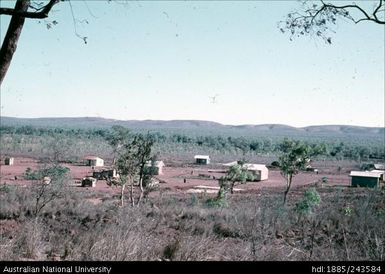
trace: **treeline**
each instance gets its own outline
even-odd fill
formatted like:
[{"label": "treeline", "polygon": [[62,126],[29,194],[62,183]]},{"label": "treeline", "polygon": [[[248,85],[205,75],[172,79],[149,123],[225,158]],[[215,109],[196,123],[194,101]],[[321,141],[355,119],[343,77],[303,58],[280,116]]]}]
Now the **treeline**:
[{"label": "treeline", "polygon": [[[177,134],[165,130],[162,132],[148,132],[159,147],[172,145],[183,146],[187,149],[191,146],[214,149],[220,152],[235,151],[241,154],[246,154],[251,153],[264,155],[265,154],[279,154],[282,150],[283,139],[291,136],[256,136],[238,137],[230,136],[212,135],[202,136],[197,132],[193,134]],[[303,136],[301,137],[295,136],[296,139],[300,139],[312,147],[314,154],[320,157],[326,157],[339,160],[348,159],[360,161],[364,161],[372,159],[385,159],[384,142],[381,138],[361,138],[349,136],[342,137],[340,136],[316,137]],[[29,126],[0,126],[0,132],[1,136],[23,136],[60,138],[64,138],[73,140],[77,138],[92,140],[96,142],[104,142],[112,132],[112,128],[108,129],[89,129],[67,128],[45,128]]]},{"label": "treeline", "polygon": [[3,124],[0,128],[0,135],[7,134],[17,134],[37,136],[49,136],[54,137],[58,135],[63,135],[73,137],[102,137],[106,137],[109,131],[104,129],[90,129],[68,128],[54,128],[46,127],[48,128],[29,126],[30,125],[20,126],[3,126]]}]

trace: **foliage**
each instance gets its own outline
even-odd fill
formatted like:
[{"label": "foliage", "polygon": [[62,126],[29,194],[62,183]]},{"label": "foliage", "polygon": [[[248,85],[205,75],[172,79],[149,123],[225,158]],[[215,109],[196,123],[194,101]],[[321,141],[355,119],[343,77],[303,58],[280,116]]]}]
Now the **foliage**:
[{"label": "foliage", "polygon": [[280,167],[280,163],[277,161],[273,161],[271,164],[272,167]]},{"label": "foliage", "polygon": [[12,190],[12,186],[11,186],[4,184],[2,185],[0,185],[0,192],[8,193]]},{"label": "foliage", "polygon": [[54,165],[47,166],[37,170],[38,171],[34,171],[30,168],[27,168],[24,174],[24,178],[27,180],[41,180],[45,177],[49,177],[54,180],[59,179],[69,174],[70,169],[66,167],[59,165],[54,164]]},{"label": "foliage", "polygon": [[239,161],[238,164],[231,166],[227,172],[225,176],[223,176],[218,180],[219,186],[219,190],[216,198],[210,199],[207,202],[208,205],[213,206],[227,206],[226,198],[227,200],[227,195],[229,191],[233,194],[234,186],[238,183],[243,184],[249,181],[253,181],[254,177],[252,173],[244,166],[243,162]]},{"label": "foliage", "polygon": [[285,205],[286,201],[287,195],[291,187],[293,178],[300,170],[304,170],[310,162],[310,155],[314,155],[314,151],[308,145],[303,143],[299,141],[294,141],[286,139],[280,144],[281,150],[283,153],[279,158],[280,169],[282,174],[286,180],[286,189],[284,193],[284,200],[283,202]]},{"label": "foliage", "polygon": [[370,21],[379,24],[385,24],[385,19],[383,14],[384,8],[384,4],[382,0],[378,0],[374,6],[369,8],[365,3],[357,4],[355,2],[349,3],[344,3],[344,5],[336,5],[332,2],[326,3],[321,0],[320,2],[310,1],[303,1],[301,7],[297,10],[288,14],[285,20],[280,22],[279,25],[280,31],[283,33],[289,32],[291,41],[293,37],[308,35],[322,38],[327,44],[332,44],[332,39],[330,34],[335,32],[332,26],[336,27],[338,19],[351,21],[357,24],[358,23],[364,21]]},{"label": "foliage", "polygon": [[305,191],[303,198],[296,204],[296,210],[301,214],[307,215],[313,213],[314,207],[319,205],[321,201],[321,198],[319,194],[315,188],[309,188],[309,189]]},{"label": "foliage", "polygon": [[[75,161],[88,154],[97,154],[103,156],[117,155],[112,149],[116,145],[110,142],[119,131],[130,131],[126,128],[117,126],[110,128],[59,128],[27,126],[18,126],[0,125],[0,138],[3,153],[19,153],[27,155],[51,158],[56,155],[58,159]],[[284,139],[281,135],[241,130],[233,131],[233,130],[209,132],[201,131],[175,132],[170,129],[160,129],[146,133],[139,129],[135,129],[136,134],[140,133],[151,136],[154,141],[154,150],[163,154],[172,155],[176,152],[180,155],[184,154],[199,153],[206,151],[212,154],[225,155],[231,155],[238,158],[248,155],[278,155],[281,151],[281,144]],[[385,159],[385,151],[382,134],[368,136],[364,135],[346,135],[336,134],[322,135],[310,134],[298,135],[292,134],[295,138],[309,145],[312,149],[313,158],[322,157],[322,159],[334,159],[338,160],[349,159],[360,161],[364,160]],[[53,145],[57,140],[61,140],[58,146]],[[237,137],[240,133],[244,137]],[[119,141],[115,138],[114,142]]]},{"label": "foliage", "polygon": [[347,205],[347,206],[343,208],[343,211],[346,216],[351,216],[353,213],[353,208],[349,205]]},{"label": "foliage", "polygon": [[[34,172],[29,169],[27,169],[25,177],[31,180],[39,180],[32,185],[31,190],[32,197],[35,199],[33,213],[36,217],[48,204],[61,197],[65,194],[67,190],[67,186],[69,170],[68,168],[58,165],[53,165],[46,167],[42,168]],[[49,181],[45,181],[44,177],[48,177]]]},{"label": "foliage", "polygon": [[205,201],[205,205],[210,208],[211,207],[216,207],[218,208],[223,207],[227,207],[228,205],[227,201],[223,197],[217,198],[219,197],[215,197],[213,198],[209,198]]},{"label": "foliage", "polygon": [[373,170],[375,168],[373,163],[362,163],[360,166],[360,170],[367,171]]},{"label": "foliage", "polygon": [[119,175],[119,178],[112,178],[108,180],[108,185],[115,185],[121,187],[121,205],[124,206],[124,194],[125,186],[129,183],[131,187],[130,192],[130,196],[131,204],[134,205],[135,203],[133,195],[133,187],[135,179],[138,183],[140,188],[140,196],[137,203],[139,205],[144,193],[144,188],[143,183],[150,181],[153,174],[149,173],[145,173],[146,169],[146,164],[153,158],[152,151],[154,140],[151,135],[135,134],[131,134],[129,130],[120,126],[115,126],[111,134],[107,135],[106,139],[113,149],[115,155],[114,160],[114,165]]},{"label": "foliage", "polygon": [[298,141],[293,141],[286,138],[281,144],[281,151],[284,153],[279,157],[279,161],[281,172],[284,176],[293,175],[297,174],[301,170],[305,170],[310,161],[310,157],[311,151],[309,146]]}]

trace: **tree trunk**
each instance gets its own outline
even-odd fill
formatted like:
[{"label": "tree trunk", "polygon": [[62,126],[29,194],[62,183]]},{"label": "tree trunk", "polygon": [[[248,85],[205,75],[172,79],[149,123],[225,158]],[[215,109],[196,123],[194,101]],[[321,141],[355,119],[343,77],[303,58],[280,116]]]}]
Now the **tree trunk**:
[{"label": "tree trunk", "polygon": [[124,183],[121,187],[121,205],[123,208],[124,204],[124,193],[125,185]]},{"label": "tree trunk", "polygon": [[140,205],[140,203],[142,199],[144,191],[143,184],[143,177],[142,174],[139,180],[140,191],[140,195],[137,203],[138,208]]},{"label": "tree trunk", "polygon": [[287,176],[287,187],[284,193],[284,198],[283,203],[284,207],[286,204],[287,196],[289,191],[290,191],[292,180],[292,176],[291,174]]},{"label": "tree trunk", "polygon": [[143,176],[141,175],[139,179],[139,181],[140,191],[143,192],[144,191],[143,184]]},{"label": "tree trunk", "polygon": [[230,193],[233,194],[234,190],[233,191],[235,183],[236,182],[232,182],[231,185],[230,189]]},{"label": "tree trunk", "polygon": [[[0,86],[4,78],[10,65],[13,55],[16,50],[18,41],[24,24],[25,18],[17,15],[13,15],[9,24],[7,32],[0,50]],[[31,0],[17,0],[14,10],[17,11],[23,12],[27,11]]]},{"label": "tree trunk", "polygon": [[134,207],[135,203],[134,205],[133,189],[133,179],[131,179],[130,192],[130,198],[132,207]]}]

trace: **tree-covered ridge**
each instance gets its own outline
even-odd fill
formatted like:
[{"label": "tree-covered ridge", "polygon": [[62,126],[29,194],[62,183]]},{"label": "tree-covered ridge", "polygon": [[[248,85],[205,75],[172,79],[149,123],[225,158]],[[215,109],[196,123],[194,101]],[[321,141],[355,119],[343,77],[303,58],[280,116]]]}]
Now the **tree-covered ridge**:
[{"label": "tree-covered ridge", "polygon": [[[137,130],[132,132],[149,134],[154,141],[157,152],[164,152],[165,148],[169,153],[177,153],[190,150],[207,148],[220,153],[232,152],[241,156],[246,154],[277,155],[282,151],[282,142],[287,138],[299,140],[307,144],[317,152],[318,157],[329,157],[335,159],[350,159],[359,161],[373,159],[385,159],[383,135],[366,137],[359,135],[339,135],[341,134],[323,136],[315,135],[282,135],[258,134],[246,136],[240,136],[221,133],[203,133],[198,130],[192,130],[187,133],[175,133],[175,131],[165,129],[160,131],[151,131]],[[62,150],[62,157],[66,159],[84,154],[95,153],[103,155],[111,155],[111,149],[106,140],[112,132],[112,128],[97,129],[64,128],[24,126],[2,126],[0,128],[2,153],[36,153],[40,155],[51,154],[57,155]]]}]

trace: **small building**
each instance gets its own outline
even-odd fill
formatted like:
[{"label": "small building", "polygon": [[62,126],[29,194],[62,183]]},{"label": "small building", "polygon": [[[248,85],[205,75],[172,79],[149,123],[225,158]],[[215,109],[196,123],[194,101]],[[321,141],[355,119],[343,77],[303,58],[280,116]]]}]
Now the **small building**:
[{"label": "small building", "polygon": [[380,170],[385,171],[385,164],[374,164],[374,168],[377,170]]},{"label": "small building", "polygon": [[348,175],[352,178],[351,183],[352,187],[368,187],[373,188],[380,187],[380,185],[384,183],[384,175],[385,171],[378,171],[374,170],[372,171],[351,171],[350,175]]},{"label": "small building", "polygon": [[[246,163],[242,165],[247,168],[247,170],[251,172],[252,173],[254,177],[254,181],[260,181],[267,180],[269,171],[265,164],[256,164]],[[236,161],[228,163],[222,165],[226,166],[233,166],[238,164],[240,164]]]},{"label": "small building", "polygon": [[195,155],[194,157],[196,164],[201,164],[206,165],[210,163],[210,157],[207,155]]},{"label": "small building", "polygon": [[147,172],[153,175],[163,175],[163,168],[165,165],[163,161],[148,161],[146,164],[146,172]]},{"label": "small building", "polygon": [[4,161],[5,165],[13,165],[14,163],[14,158],[12,157],[6,157]]},{"label": "small building", "polygon": [[81,184],[82,187],[95,187],[96,185],[97,179],[92,177],[86,177],[82,179]]},{"label": "small building", "polygon": [[104,166],[104,160],[98,157],[94,156],[87,156],[83,159],[85,160],[85,164],[88,166]]},{"label": "small building", "polygon": [[256,181],[260,181],[267,180],[268,178],[268,167],[267,169],[266,165],[260,164],[245,164],[246,167],[248,171],[250,171],[254,176],[254,180]]}]

